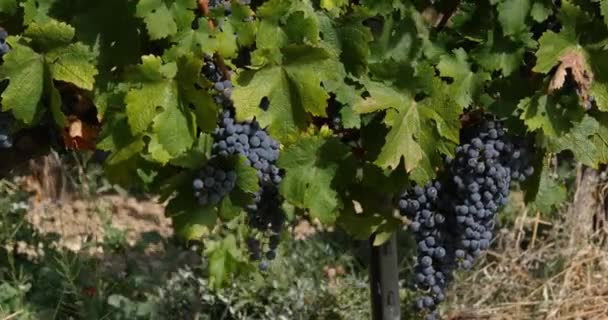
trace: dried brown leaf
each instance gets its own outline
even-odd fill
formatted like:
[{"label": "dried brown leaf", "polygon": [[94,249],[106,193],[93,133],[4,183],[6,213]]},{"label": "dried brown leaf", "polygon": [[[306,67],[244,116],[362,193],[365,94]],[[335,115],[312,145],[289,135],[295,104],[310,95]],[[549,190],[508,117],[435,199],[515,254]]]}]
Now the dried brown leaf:
[{"label": "dried brown leaf", "polygon": [[560,57],[560,63],[549,85],[548,91],[551,93],[562,88],[569,74],[577,87],[577,92],[583,103],[583,105],[589,105],[590,99],[589,91],[593,82],[594,75],[589,66],[583,53],[579,50],[570,50]]}]

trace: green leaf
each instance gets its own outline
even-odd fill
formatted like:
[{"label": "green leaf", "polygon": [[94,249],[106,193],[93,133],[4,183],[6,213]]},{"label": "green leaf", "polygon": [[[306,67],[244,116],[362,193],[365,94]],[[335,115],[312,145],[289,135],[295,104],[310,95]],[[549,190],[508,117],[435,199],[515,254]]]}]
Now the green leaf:
[{"label": "green leaf", "polygon": [[593,137],[599,132],[599,125],[598,121],[590,116],[585,116],[580,122],[575,124],[569,132],[553,139],[548,139],[548,147],[551,152],[558,153],[565,150],[571,150],[577,161],[592,167],[596,167],[598,160],[598,150],[594,142]]},{"label": "green leaf", "polygon": [[[380,190],[376,191],[368,186],[356,184],[351,186],[349,193],[353,200],[345,202],[343,210],[342,210],[337,222],[345,231],[356,239],[367,240],[375,233],[381,235],[377,244],[386,239],[387,234],[392,234],[402,224],[397,219],[393,218],[392,206],[383,207],[383,202],[387,200],[386,192]],[[362,182],[366,182],[364,176]]]},{"label": "green leaf", "polygon": [[195,169],[199,168],[210,158],[213,141],[213,137],[208,134],[200,134],[195,144],[185,153],[176,158],[171,159],[171,164],[182,167],[190,169]]},{"label": "green leaf", "polygon": [[554,212],[556,206],[560,205],[566,201],[567,197],[567,191],[565,186],[555,179],[551,177],[551,171],[547,161],[543,161],[543,168],[540,177],[539,185],[533,202],[532,203],[538,210],[545,214],[549,214]]},{"label": "green leaf", "polygon": [[399,91],[382,83],[370,81],[365,82],[365,87],[369,93],[369,97],[361,98],[352,107],[353,111],[360,114],[370,113],[383,110],[390,108],[401,109],[411,104],[413,100],[412,97],[405,93]]},{"label": "green leaf", "polygon": [[530,10],[530,0],[503,0],[497,5],[498,15],[498,19],[505,35],[514,35],[526,30],[527,26],[525,22]]},{"label": "green leaf", "polygon": [[164,111],[154,118],[153,131],[153,135],[157,138],[159,143],[168,154],[172,157],[178,156],[190,148],[194,142],[194,135],[192,123],[184,110],[175,106],[165,106]]},{"label": "green leaf", "polygon": [[231,276],[237,271],[240,263],[243,259],[242,255],[238,249],[236,238],[230,234],[220,241],[212,244],[205,250],[205,254],[208,256],[209,262],[208,270],[209,274],[209,283],[214,288],[218,288],[230,280]]},{"label": "green leaf", "polygon": [[324,224],[333,224],[342,206],[337,192],[332,183],[341,165],[349,154],[348,148],[335,139],[315,136],[300,139],[296,143],[283,150],[277,164],[285,170],[286,174],[280,186],[281,193],[287,201],[300,208],[307,209],[312,217],[318,218]]},{"label": "green leaf", "polygon": [[184,104],[188,104],[194,106],[194,112],[196,119],[196,123],[203,132],[211,132],[215,129],[217,121],[217,106],[212,97],[207,90],[200,90],[201,82],[201,69],[203,64],[202,60],[191,55],[185,55],[178,58],[178,71],[176,81],[178,82],[180,98]]},{"label": "green leaf", "polygon": [[600,10],[601,14],[603,17],[604,22],[608,27],[608,0],[600,0]]},{"label": "green leaf", "polygon": [[35,22],[29,25],[24,32],[24,36],[31,38],[34,46],[44,51],[51,49],[58,46],[64,46],[72,42],[75,34],[75,29],[66,23],[55,20],[50,20],[40,23]]},{"label": "green leaf", "polygon": [[531,9],[530,14],[531,16],[534,20],[535,21],[540,23],[544,21],[551,15],[552,11],[552,9],[544,3],[540,2],[534,2]]},{"label": "green leaf", "polygon": [[66,127],[67,123],[66,117],[63,113],[61,109],[62,104],[61,95],[58,89],[54,85],[52,80],[49,74],[47,74],[45,80],[45,92],[49,92],[50,97],[49,100],[49,108],[54,119],[56,124],[61,128]]},{"label": "green leaf", "polygon": [[95,77],[98,72],[95,63],[95,56],[91,50],[85,45],[79,43],[75,43],[67,46],[59,48],[47,53],[46,57],[53,79],[71,83],[85,90],[93,90],[93,86],[95,82]]},{"label": "green leaf", "polygon": [[5,13],[11,15],[13,15],[17,9],[18,5],[16,0],[0,0],[0,13]]},{"label": "green leaf", "polygon": [[[282,64],[278,65],[269,64],[258,70],[245,71],[239,75],[236,81],[237,86],[233,91],[232,97],[237,113],[237,119],[240,121],[256,117],[262,127],[269,126],[270,134],[279,140],[283,140],[306,127],[306,113],[318,116],[325,116],[325,110],[329,96],[320,84],[327,80],[333,82],[336,76],[341,74],[339,66],[332,61],[329,52],[323,49],[304,46],[293,46],[283,50]],[[268,98],[270,105],[269,110],[265,113],[259,106],[264,97]]]},{"label": "green leaf", "polygon": [[180,238],[184,240],[199,240],[204,236],[209,234],[211,229],[216,225],[217,215],[214,208],[209,206],[205,207],[200,206],[194,197],[190,197],[178,196],[170,201],[166,209],[166,215],[172,218],[175,234]]},{"label": "green leaf", "polygon": [[49,20],[50,18],[48,14],[50,10],[57,0],[27,0],[20,5],[24,8],[23,22],[25,26],[34,21],[39,22],[43,22]]},{"label": "green leaf", "polygon": [[165,38],[176,33],[177,31],[177,25],[172,13],[164,0],[140,0],[137,5],[136,10],[136,16],[143,19],[145,23],[151,39],[154,40]]},{"label": "green leaf", "polygon": [[381,232],[377,232],[375,235],[374,240],[372,245],[375,246],[379,246],[383,244],[389,240],[394,233],[393,231],[383,231]]},{"label": "green leaf", "polygon": [[257,15],[261,20],[256,42],[259,48],[280,48],[287,42],[294,44],[301,44],[308,43],[317,44],[319,39],[319,23],[311,3],[307,1],[296,1],[272,0],[266,2],[256,10]]},{"label": "green leaf", "polygon": [[321,0],[320,3],[321,8],[322,8],[328,11],[333,11],[337,9],[339,9],[347,5],[348,5],[348,0]]},{"label": "green leaf", "polygon": [[242,190],[249,193],[254,194],[259,190],[259,180],[257,176],[257,170],[251,166],[246,163],[246,157],[240,156],[237,161],[236,168],[237,178],[236,185]]},{"label": "green leaf", "polygon": [[411,8],[402,16],[396,17],[392,15],[386,18],[381,30],[382,32],[376,39],[371,48],[372,52],[373,60],[379,61],[384,60],[393,60],[397,62],[410,62],[414,61],[424,53],[426,48],[433,46],[428,42],[430,32],[428,23],[423,19],[417,10]]},{"label": "green leaf", "polygon": [[453,83],[449,86],[450,91],[453,95],[456,102],[462,107],[467,107],[472,103],[474,98],[480,94],[486,81],[490,79],[490,75],[485,72],[473,72],[468,61],[468,56],[466,52],[463,48],[453,50],[453,54],[441,55],[437,68],[440,72],[442,77],[448,77],[453,79]]},{"label": "green leaf", "polygon": [[431,80],[431,96],[419,102],[415,102],[409,93],[388,86],[382,83],[369,81],[364,83],[370,96],[360,99],[353,107],[354,111],[360,113],[367,113],[388,109],[384,121],[390,129],[384,140],[384,144],[374,163],[382,168],[394,170],[398,168],[403,158],[406,172],[411,172],[416,169],[414,179],[418,182],[423,183],[434,176],[437,157],[440,153],[451,154],[451,143],[446,141],[459,142],[459,116],[462,109],[451,98],[445,89],[445,85],[439,80]]},{"label": "green leaf", "polygon": [[403,157],[406,171],[409,172],[418,166],[419,161],[423,159],[423,151],[417,140],[422,129],[421,124],[421,117],[418,109],[418,105],[412,100],[409,104],[401,106],[399,111],[395,116],[389,132],[386,137],[386,142],[380,154],[374,163],[383,168],[397,169]]},{"label": "green leaf", "polygon": [[519,69],[522,63],[525,50],[527,49],[520,44],[502,37],[499,33],[491,29],[488,33],[488,40],[481,46],[474,50],[472,54],[480,65],[486,70],[492,72],[498,70],[500,70],[504,76],[508,76]]},{"label": "green leaf", "polygon": [[42,96],[44,85],[44,66],[43,57],[27,47],[13,43],[13,49],[3,57],[4,62],[0,68],[0,74],[3,79],[8,79],[10,82],[2,94],[2,105],[4,110],[11,110],[16,118],[28,124],[32,123],[36,117],[41,111],[39,103]]},{"label": "green leaf", "polygon": [[560,136],[573,126],[571,122],[582,118],[583,114],[582,108],[574,108],[568,105],[564,105],[551,96],[542,95],[540,96],[526,97],[519,102],[518,108],[523,111],[520,117],[525,123],[531,131],[539,129],[546,135],[552,137]]},{"label": "green leaf", "polygon": [[561,57],[567,52],[578,47],[577,46],[576,39],[571,38],[569,34],[561,33],[556,33],[552,31],[546,31],[539,40],[539,48],[536,54],[537,59],[536,64],[532,70],[539,73],[548,73],[555,65],[559,64]]},{"label": "green leaf", "polygon": [[172,80],[175,73],[171,72],[165,73],[162,68],[168,65],[163,66],[160,58],[152,56],[144,56],[142,59],[142,64],[138,66],[139,80],[143,82],[130,90],[125,97],[126,109],[127,115],[131,129],[135,134],[140,133],[146,130],[152,122],[157,113],[157,108],[163,108],[169,110],[177,108],[177,88]]},{"label": "green leaf", "polygon": [[373,40],[373,36],[369,28],[363,25],[364,18],[355,17],[336,20],[332,20],[328,17],[322,17],[321,24],[321,31],[324,36],[324,43],[329,44],[340,58],[345,67],[346,71],[358,75],[366,71],[368,60],[370,56],[369,44]]}]

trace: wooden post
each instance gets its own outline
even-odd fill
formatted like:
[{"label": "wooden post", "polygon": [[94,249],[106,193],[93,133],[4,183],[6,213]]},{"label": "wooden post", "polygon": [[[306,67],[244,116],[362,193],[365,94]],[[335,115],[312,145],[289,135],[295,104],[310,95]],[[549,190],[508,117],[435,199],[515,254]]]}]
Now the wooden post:
[{"label": "wooden post", "polygon": [[401,316],[399,290],[397,247],[397,234],[393,233],[391,237],[387,242],[380,246],[373,246],[374,238],[374,234],[370,239],[371,253],[370,260],[370,287],[372,307],[372,320],[400,320]]}]

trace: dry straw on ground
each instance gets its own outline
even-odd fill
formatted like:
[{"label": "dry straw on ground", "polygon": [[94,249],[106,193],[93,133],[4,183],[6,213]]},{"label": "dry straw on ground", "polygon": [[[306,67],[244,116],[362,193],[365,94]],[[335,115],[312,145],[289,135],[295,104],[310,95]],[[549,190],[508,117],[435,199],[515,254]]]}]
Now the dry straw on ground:
[{"label": "dry straw on ground", "polygon": [[498,238],[498,248],[488,254],[476,269],[455,281],[446,305],[447,319],[455,320],[476,319],[501,320],[523,320],[532,319],[561,320],[608,320],[608,250],[600,244],[599,233],[585,241],[570,241],[573,235],[571,230],[578,230],[576,226],[553,227],[542,239],[538,239],[539,219],[528,218],[526,212],[522,210],[522,214],[516,221],[516,231],[501,231]]}]

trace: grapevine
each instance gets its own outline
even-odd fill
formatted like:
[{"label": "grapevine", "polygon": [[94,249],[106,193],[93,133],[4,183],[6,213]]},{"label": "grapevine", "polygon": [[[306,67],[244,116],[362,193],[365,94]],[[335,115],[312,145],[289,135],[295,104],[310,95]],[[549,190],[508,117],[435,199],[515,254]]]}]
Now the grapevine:
[{"label": "grapevine", "polygon": [[[537,205],[545,211],[559,204],[545,190],[553,156],[566,153],[579,165],[596,169],[608,163],[608,94],[607,66],[608,8],[606,1],[425,1],[196,0],[174,1],[103,1],[85,5],[66,0],[39,1],[7,0],[0,7],[0,95],[0,152],[32,159],[37,153],[23,149],[21,141],[45,141],[28,136],[32,131],[55,137],[36,149],[91,152],[112,183],[158,195],[165,204],[177,237],[184,241],[203,241],[209,261],[210,287],[225,286],[237,272],[272,268],[291,220],[302,218],[318,221],[324,226],[341,228],[357,240],[373,239],[378,246],[406,225],[415,240],[414,279],[419,313],[437,319],[456,271],[474,268],[476,259],[492,246],[499,214],[508,203],[511,188],[522,190],[527,205]],[[23,161],[6,160],[9,171]]]}]

